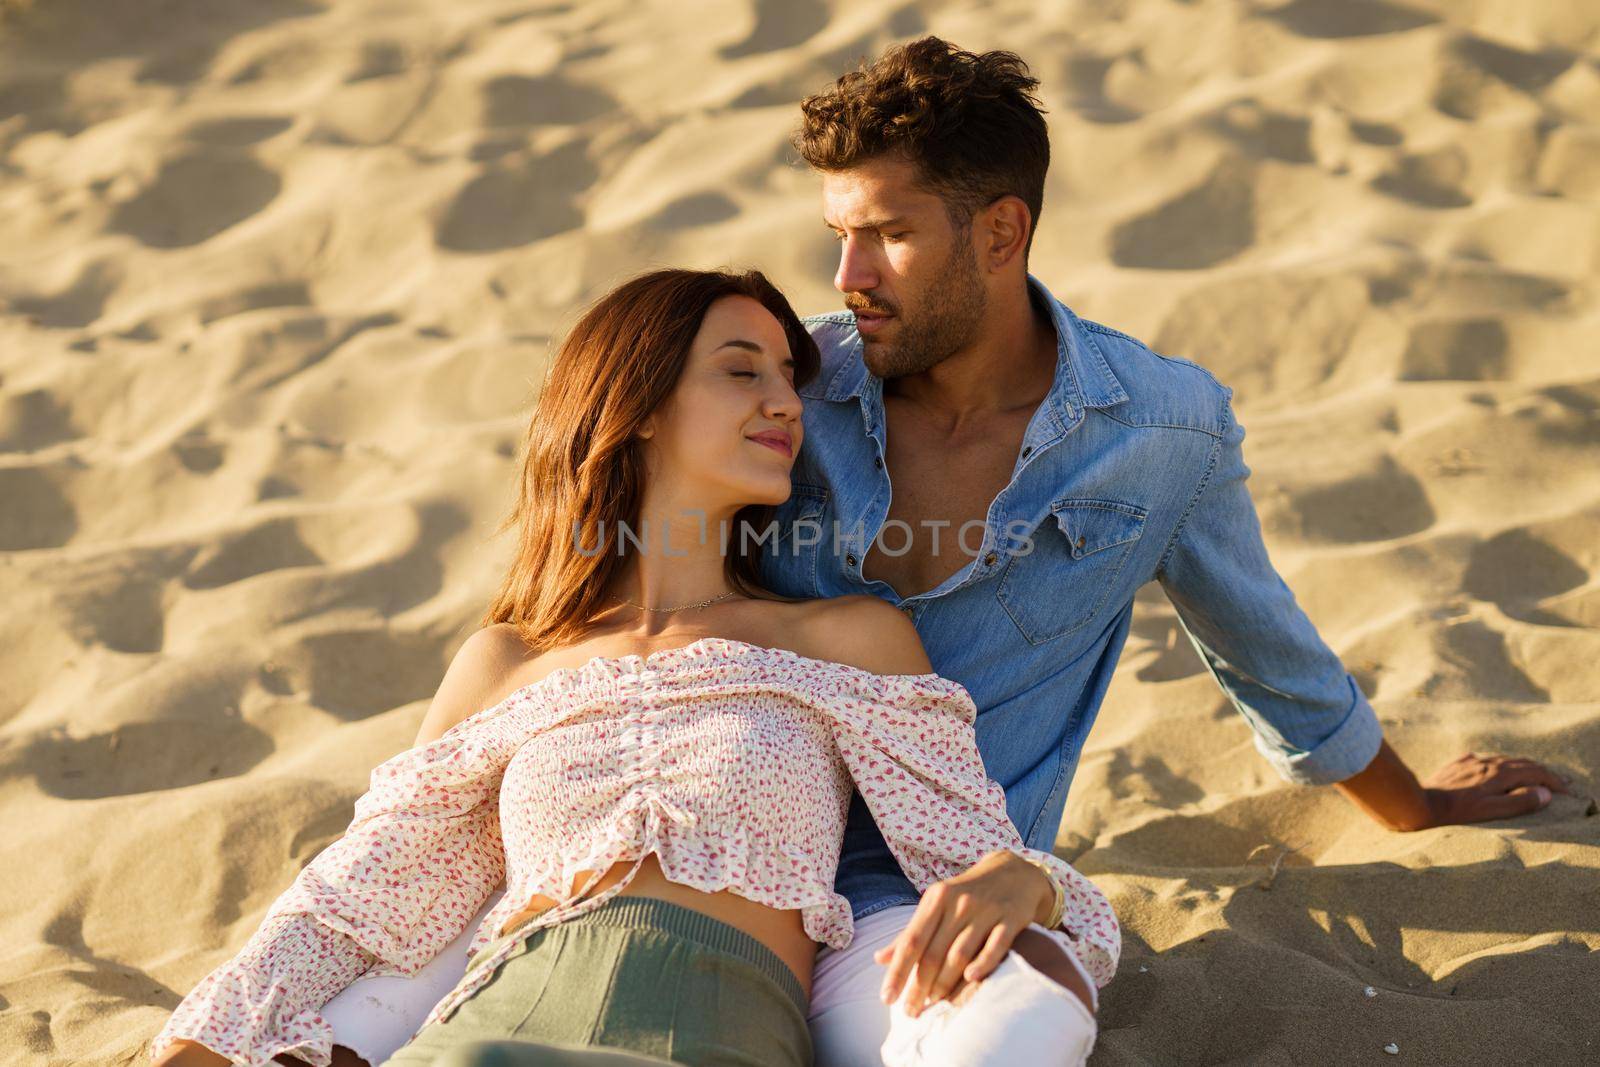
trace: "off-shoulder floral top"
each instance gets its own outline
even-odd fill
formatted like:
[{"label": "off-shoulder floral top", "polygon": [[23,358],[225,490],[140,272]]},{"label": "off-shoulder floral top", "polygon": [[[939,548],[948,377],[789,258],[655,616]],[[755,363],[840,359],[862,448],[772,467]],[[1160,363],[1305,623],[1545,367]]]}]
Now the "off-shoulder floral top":
[{"label": "off-shoulder floral top", "polygon": [[[975,705],[963,685],[936,674],[889,676],[721,636],[641,656],[597,657],[577,668],[561,668],[376,767],[345,834],[310,860],[236,956],[214,969],[184,998],[152,1044],[153,1058],[184,1037],[251,1067],[288,1052],[317,1067],[330,1064],[333,1032],[318,1010],[359,976],[413,975],[463,931],[503,880],[507,889],[469,943],[469,961],[496,938],[501,926],[539,893],[558,902],[515,929],[521,934],[577,916],[621,891],[646,856],[655,853],[668,879],[709,892],[726,889],[777,909],[799,909],[810,937],[837,949],[849,944],[853,927],[849,902],[833,888],[852,785],[859,790],[898,861],[918,890],[964,871],[992,850],[1010,849],[1049,864],[1068,891],[1062,927],[1099,987],[1110,981],[1120,954],[1120,927],[1104,895],[1063,859],[1022,845],[999,785],[987,777],[974,737]],[[507,938],[435,1006],[421,1026],[448,1016],[490,977],[521,936]],[[577,873],[635,860],[625,879],[591,897],[570,891]]]}]

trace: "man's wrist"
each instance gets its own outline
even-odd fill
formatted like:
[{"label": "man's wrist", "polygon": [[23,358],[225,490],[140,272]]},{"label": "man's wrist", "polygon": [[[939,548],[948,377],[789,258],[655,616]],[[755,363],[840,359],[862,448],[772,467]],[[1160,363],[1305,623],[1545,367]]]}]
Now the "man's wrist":
[{"label": "man's wrist", "polygon": [[1417,829],[1431,828],[1446,825],[1453,821],[1450,815],[1451,795],[1445,790],[1435,788],[1423,787],[1422,791],[1429,814],[1426,824]]},{"label": "man's wrist", "polygon": [[1403,832],[1423,829],[1442,824],[1443,807],[1449,798],[1438,795],[1438,791],[1425,789],[1385,739],[1373,759],[1363,771],[1333,785],[1341,794],[1388,829]]}]

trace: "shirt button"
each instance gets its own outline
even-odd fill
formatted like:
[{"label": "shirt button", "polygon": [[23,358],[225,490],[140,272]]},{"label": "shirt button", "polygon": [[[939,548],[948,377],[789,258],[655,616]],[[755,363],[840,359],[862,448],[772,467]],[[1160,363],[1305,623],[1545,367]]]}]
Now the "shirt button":
[{"label": "shirt button", "polygon": [[993,565],[997,558],[997,554],[991,551],[984,558],[985,565]]},{"label": "shirt button", "polygon": [[847,565],[853,567],[856,563],[856,557],[852,554],[847,554],[846,560]]},{"label": "shirt button", "polygon": [[1026,457],[1030,454],[1032,450],[1032,446],[1026,446],[1022,451],[1022,456]]},{"label": "shirt button", "polygon": [[881,469],[883,466],[883,462],[881,457],[874,457],[874,463],[876,467]]}]

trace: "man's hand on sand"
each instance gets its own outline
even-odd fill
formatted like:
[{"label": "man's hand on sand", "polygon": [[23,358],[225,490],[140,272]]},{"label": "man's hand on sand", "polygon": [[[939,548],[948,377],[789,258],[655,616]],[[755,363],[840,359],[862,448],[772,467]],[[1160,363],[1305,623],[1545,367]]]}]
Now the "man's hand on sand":
[{"label": "man's hand on sand", "polygon": [[1572,793],[1570,781],[1533,760],[1495,755],[1483,756],[1469,752],[1450,762],[1425,781],[1420,781],[1385,738],[1366,769],[1334,785],[1345,797],[1388,829],[1405,832],[1453,824],[1482,822],[1530,814],[1547,806],[1554,792]]},{"label": "man's hand on sand", "polygon": [[1570,781],[1535,761],[1528,759],[1468,752],[1461,755],[1421,783],[1434,813],[1433,826],[1490,821],[1532,813],[1546,807],[1555,791],[1571,795]]}]

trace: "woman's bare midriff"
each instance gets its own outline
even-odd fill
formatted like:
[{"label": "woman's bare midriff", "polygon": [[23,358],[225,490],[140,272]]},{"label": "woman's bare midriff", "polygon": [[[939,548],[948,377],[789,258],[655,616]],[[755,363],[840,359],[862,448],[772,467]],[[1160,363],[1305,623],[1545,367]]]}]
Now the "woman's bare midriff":
[{"label": "woman's bare midriff", "polygon": [[[809,998],[817,944],[805,933],[799,909],[773,909],[727,890],[708,893],[667,879],[654,853],[644,859],[634,877],[618,894],[662,899],[709,915],[748,933],[777,954],[792,970]],[[514,914],[503,924],[497,937],[506,934],[557,903],[545,895],[535,895],[526,907]],[[586,898],[620,881],[635,862],[629,859],[616,862],[585,894]],[[575,876],[570,892],[576,892],[594,872],[584,871]]]}]

